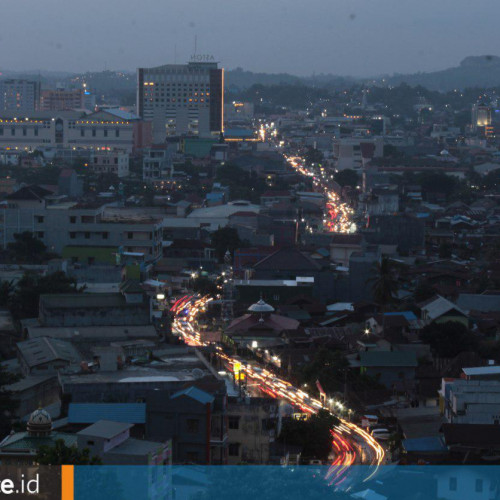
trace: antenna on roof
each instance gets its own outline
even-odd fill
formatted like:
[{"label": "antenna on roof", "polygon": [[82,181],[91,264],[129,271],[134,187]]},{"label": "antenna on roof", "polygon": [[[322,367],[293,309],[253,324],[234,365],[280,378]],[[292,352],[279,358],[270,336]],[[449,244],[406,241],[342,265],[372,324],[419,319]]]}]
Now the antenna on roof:
[{"label": "antenna on roof", "polygon": [[194,48],[194,54],[196,57],[197,53],[197,35],[195,35]]}]

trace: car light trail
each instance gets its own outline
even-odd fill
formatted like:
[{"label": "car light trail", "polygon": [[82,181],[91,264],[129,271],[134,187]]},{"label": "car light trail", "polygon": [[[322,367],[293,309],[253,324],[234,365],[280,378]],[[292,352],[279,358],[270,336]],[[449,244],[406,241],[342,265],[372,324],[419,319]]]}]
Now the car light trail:
[{"label": "car light trail", "polygon": [[313,185],[319,191],[324,193],[327,199],[326,204],[326,215],[329,217],[323,221],[324,229],[330,232],[347,233],[354,232],[356,227],[352,220],[354,212],[352,208],[346,203],[341,201],[339,195],[328,185],[330,184],[323,171],[319,177],[313,172],[305,167],[305,162],[303,158],[296,156],[286,158],[289,164],[302,175],[313,178]]},{"label": "car light trail", "polygon": [[[346,473],[350,465],[354,465],[359,456],[352,442],[356,439],[362,442],[372,450],[372,456],[371,465],[375,467],[365,481],[373,477],[377,471],[379,466],[384,463],[385,455],[384,449],[373,437],[360,427],[344,419],[339,418],[340,422],[331,432],[332,438],[332,447],[336,455],[329,469],[327,476],[329,483],[338,486],[346,477]],[[216,352],[230,371],[234,371],[234,365],[239,363],[240,369],[252,382],[257,384],[260,390],[271,397],[282,399],[299,408],[305,413],[314,414],[320,409],[330,410],[320,401],[268,370],[249,362],[245,362],[235,357],[231,357],[224,352],[221,346],[216,346]],[[193,327],[193,323],[200,312],[204,310],[209,302],[214,299],[208,297],[184,296],[172,306],[171,311],[176,315],[172,327],[174,332],[178,334],[186,344],[193,346],[205,346],[209,344],[203,341],[199,332]]]}]

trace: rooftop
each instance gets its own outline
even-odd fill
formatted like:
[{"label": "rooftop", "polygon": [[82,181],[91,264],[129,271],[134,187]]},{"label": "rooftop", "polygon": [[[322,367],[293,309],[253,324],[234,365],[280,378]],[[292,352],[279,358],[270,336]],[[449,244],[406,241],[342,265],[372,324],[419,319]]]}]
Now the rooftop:
[{"label": "rooftop", "polygon": [[140,439],[129,438],[122,443],[112,448],[109,452],[110,454],[133,455],[146,456],[150,454],[156,454],[164,445],[163,443],[148,441]]},{"label": "rooftop", "polygon": [[95,294],[74,293],[70,294],[45,294],[40,296],[41,308],[49,308],[61,309],[66,308],[71,309],[78,308],[94,308],[117,307],[127,307],[128,305],[124,296],[119,293],[105,293]]},{"label": "rooftop", "polygon": [[41,338],[32,339],[22,342],[17,343],[18,350],[28,366],[32,367],[58,360],[62,360],[76,364],[81,361],[81,357],[77,349],[69,342],[57,339],[46,337],[39,337]]},{"label": "rooftop", "polygon": [[101,438],[107,439],[111,439],[116,436],[128,430],[133,427],[133,424],[122,422],[118,422],[103,420],[101,420],[88,427],[82,430],[77,433],[78,435]]},{"label": "rooftop", "polygon": [[106,341],[147,338],[156,340],[159,337],[153,325],[135,326],[104,326],[72,327],[46,327],[36,325],[27,327],[29,339],[33,339],[41,337],[48,337],[71,340],[73,342],[82,342],[90,340],[97,342],[102,341]]},{"label": "rooftop", "polygon": [[475,367],[463,368],[463,371],[466,376],[477,376],[496,375],[500,375],[500,365],[495,366],[491,366]]},{"label": "rooftop", "polygon": [[195,386],[190,387],[180,391],[172,395],[170,399],[174,399],[181,396],[186,396],[191,398],[197,401],[202,404],[210,403],[214,401],[214,397],[210,394],[200,389]]},{"label": "rooftop", "polygon": [[412,351],[368,351],[360,353],[360,360],[361,366],[368,367],[416,367],[417,365],[416,353]]},{"label": "rooftop", "polygon": [[124,423],[137,424],[144,424],[146,421],[146,403],[70,403],[68,414],[68,423],[86,423],[90,424],[101,420],[105,420]]}]

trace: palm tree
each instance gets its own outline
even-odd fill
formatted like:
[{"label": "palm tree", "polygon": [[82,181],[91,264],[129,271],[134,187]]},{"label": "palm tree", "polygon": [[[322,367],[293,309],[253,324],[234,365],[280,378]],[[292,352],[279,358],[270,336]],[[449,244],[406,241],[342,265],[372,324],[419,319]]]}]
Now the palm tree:
[{"label": "palm tree", "polygon": [[385,306],[394,302],[394,295],[397,289],[397,282],[394,263],[390,258],[384,255],[374,266],[372,276],[366,282],[371,285],[373,296],[377,304],[381,305],[382,315],[382,331],[385,332]]}]

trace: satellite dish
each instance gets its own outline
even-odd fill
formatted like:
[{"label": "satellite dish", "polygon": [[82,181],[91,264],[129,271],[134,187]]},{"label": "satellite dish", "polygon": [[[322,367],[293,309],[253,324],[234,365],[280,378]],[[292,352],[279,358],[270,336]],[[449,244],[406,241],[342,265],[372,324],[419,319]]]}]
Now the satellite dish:
[{"label": "satellite dish", "polygon": [[192,370],[192,374],[195,379],[198,379],[203,378],[204,374],[204,373],[201,369],[197,368],[195,368]]}]

